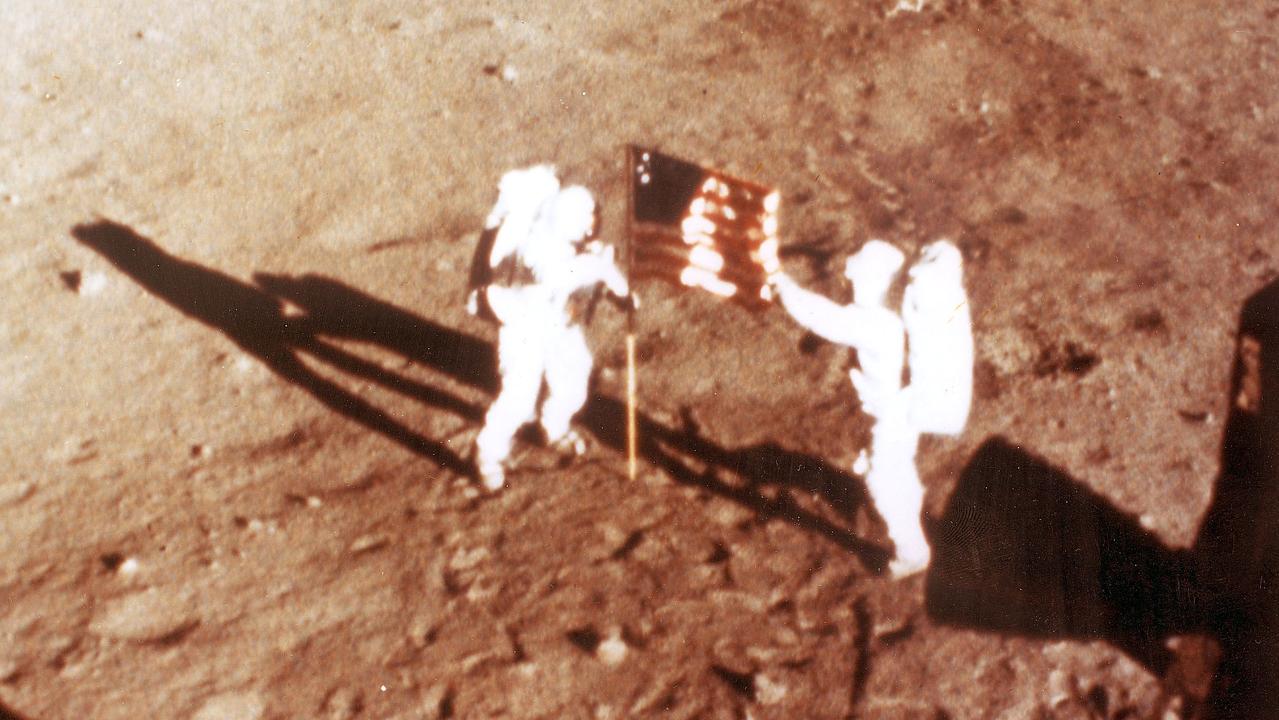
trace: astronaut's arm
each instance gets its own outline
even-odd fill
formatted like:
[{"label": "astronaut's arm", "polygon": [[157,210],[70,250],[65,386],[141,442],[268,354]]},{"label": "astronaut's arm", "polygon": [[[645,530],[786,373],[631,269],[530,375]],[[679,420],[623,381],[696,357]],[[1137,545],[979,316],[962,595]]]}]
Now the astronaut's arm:
[{"label": "astronaut's arm", "polygon": [[849,346],[856,346],[862,339],[858,330],[858,308],[838,304],[821,295],[802,288],[784,272],[778,271],[771,276],[770,281],[777,292],[783,306],[798,324],[829,341]]},{"label": "astronaut's arm", "polygon": [[578,287],[583,287],[603,283],[613,295],[620,297],[626,296],[629,291],[629,284],[614,262],[614,248],[608,245],[605,249],[581,254],[574,257],[574,279]]}]

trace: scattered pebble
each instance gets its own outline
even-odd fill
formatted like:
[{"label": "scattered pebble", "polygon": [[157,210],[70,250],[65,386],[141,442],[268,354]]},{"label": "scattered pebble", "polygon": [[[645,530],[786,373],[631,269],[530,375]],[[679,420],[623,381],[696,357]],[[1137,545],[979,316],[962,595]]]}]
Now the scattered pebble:
[{"label": "scattered pebble", "polygon": [[35,483],[31,481],[19,481],[15,482],[9,482],[0,484],[0,507],[17,503],[27,499],[33,494],[35,487]]},{"label": "scattered pebble", "polygon": [[329,693],[325,700],[321,711],[323,717],[327,720],[350,720],[361,714],[365,707],[364,696],[357,690],[345,687],[339,687]]},{"label": "scattered pebble", "polygon": [[484,66],[483,72],[487,75],[499,77],[504,81],[508,83],[513,83],[518,79],[519,73],[514,67],[506,64],[490,64]]},{"label": "scattered pebble", "polygon": [[596,648],[596,657],[602,662],[607,665],[614,666],[620,664],[626,657],[629,648],[625,641],[620,637],[620,633],[615,632],[601,642]]},{"label": "scattered pebble", "polygon": [[459,548],[450,559],[448,563],[449,569],[457,571],[471,569],[477,566],[489,556],[489,550],[482,546],[469,550],[463,548]]},{"label": "scattered pebble", "polygon": [[389,538],[383,534],[366,534],[353,541],[348,550],[353,554],[358,554],[373,551],[387,546],[390,542]]},{"label": "scattered pebble", "polygon": [[1061,669],[1053,669],[1049,675],[1048,680],[1048,686],[1049,704],[1051,708],[1055,709],[1071,700],[1074,695],[1074,689],[1075,679],[1067,672]]},{"label": "scattered pebble", "polygon": [[783,683],[773,681],[765,675],[761,673],[754,676],[754,683],[755,697],[757,701],[764,705],[772,705],[777,703],[784,699],[787,693],[787,688]]},{"label": "scattered pebble", "polygon": [[98,272],[90,272],[83,275],[79,288],[79,294],[82,296],[92,296],[100,294],[107,286],[108,280],[105,274]]},{"label": "scattered pebble", "polygon": [[423,615],[415,616],[408,629],[408,640],[414,647],[421,649],[434,642],[439,629],[439,620],[433,615]]},{"label": "scattered pebble", "polygon": [[161,642],[174,637],[195,626],[199,621],[187,596],[172,589],[151,588],[109,602],[89,626],[90,632],[104,638],[142,643]]},{"label": "scattered pebble", "polygon": [[255,692],[228,692],[213,697],[207,700],[196,713],[192,716],[192,720],[257,720],[263,716],[265,705],[260,695]]}]

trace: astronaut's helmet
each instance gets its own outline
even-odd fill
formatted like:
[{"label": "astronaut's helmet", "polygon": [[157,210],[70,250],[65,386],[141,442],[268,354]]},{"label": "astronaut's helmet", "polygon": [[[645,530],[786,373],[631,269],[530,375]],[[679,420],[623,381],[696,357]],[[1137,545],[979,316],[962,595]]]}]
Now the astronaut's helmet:
[{"label": "astronaut's helmet", "polygon": [[862,302],[881,303],[888,290],[904,263],[905,257],[901,250],[882,240],[871,239],[858,252],[848,258],[845,267],[845,276],[853,285],[855,298]]},{"label": "astronaut's helmet", "polygon": [[556,238],[575,245],[584,243],[594,236],[597,222],[596,205],[593,195],[587,188],[579,185],[572,185],[561,190],[552,201],[551,214],[552,229]]}]

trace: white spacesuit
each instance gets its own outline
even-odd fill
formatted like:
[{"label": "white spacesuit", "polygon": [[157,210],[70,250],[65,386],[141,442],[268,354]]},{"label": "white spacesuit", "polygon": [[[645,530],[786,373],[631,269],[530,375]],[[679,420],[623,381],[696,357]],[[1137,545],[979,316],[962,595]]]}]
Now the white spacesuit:
[{"label": "white spacesuit", "polygon": [[[847,261],[844,274],[853,285],[854,302],[843,306],[802,288],[781,270],[776,258],[767,258],[771,281],[784,307],[798,323],[828,340],[856,349],[859,367],[848,374],[866,413],[874,419],[869,456],[863,453],[853,469],[864,476],[872,500],[884,520],[897,553],[889,568],[896,578],[926,569],[932,555],[920,519],[924,494],[915,463],[919,434],[925,432],[957,434],[965,423],[971,396],[972,340],[958,251],[946,241],[928,246],[906,292],[905,319],[886,306],[887,293],[904,262],[903,253],[888,243],[872,239]],[[910,338],[911,387],[901,387],[908,334]]]},{"label": "white spacesuit", "polygon": [[[561,189],[549,165],[509,172],[502,180],[499,200],[486,225],[496,232],[489,261],[493,281],[483,289],[493,314],[500,323],[498,355],[501,390],[486,414],[484,427],[476,438],[476,464],[483,483],[490,490],[501,489],[505,480],[503,468],[517,430],[537,416],[537,401],[544,379],[548,389],[539,417],[548,443],[580,454],[586,448],[581,438],[569,428],[572,418],[586,401],[592,357],[576,315],[581,312],[581,294],[603,282],[614,295],[627,296],[628,284],[614,263],[613,250],[595,242],[580,245],[592,235],[595,225],[595,202],[589,191],[577,185]],[[467,306],[475,313],[475,293]]]}]

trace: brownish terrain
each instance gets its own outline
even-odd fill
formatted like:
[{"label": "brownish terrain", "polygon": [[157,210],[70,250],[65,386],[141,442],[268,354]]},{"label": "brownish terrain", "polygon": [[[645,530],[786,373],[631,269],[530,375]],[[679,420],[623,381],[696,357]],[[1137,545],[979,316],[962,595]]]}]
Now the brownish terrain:
[{"label": "brownish terrain", "polygon": [[[73,3],[11,0],[0,9],[0,274],[7,311],[0,324],[0,704],[21,718],[885,718],[1130,719],[1279,717],[1275,404],[1279,404],[1279,234],[1279,2],[935,0],[895,13],[889,0],[602,3],[524,2]],[[496,388],[493,326],[463,311],[468,262],[503,171],[547,160],[600,195],[605,239],[623,243],[626,143],[640,143],[782,188],[783,262],[802,283],[843,299],[842,259],[872,236],[912,250],[946,236],[963,248],[975,322],[977,397],[965,434],[924,441],[918,454],[936,562],[927,574],[895,582],[882,569],[891,547],[850,466],[868,431],[846,377],[848,353],[807,335],[777,308],[756,315],[705,294],[640,284],[640,477],[625,477],[623,314],[601,304],[589,329],[599,372],[578,426],[592,441],[585,459],[568,464],[530,436],[502,493],[485,496],[472,476],[469,446]]]}]

